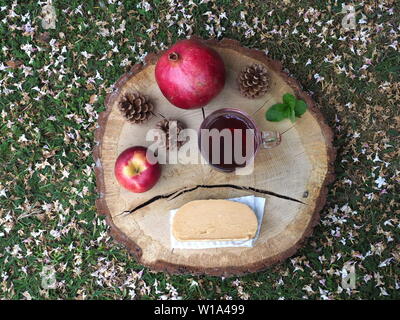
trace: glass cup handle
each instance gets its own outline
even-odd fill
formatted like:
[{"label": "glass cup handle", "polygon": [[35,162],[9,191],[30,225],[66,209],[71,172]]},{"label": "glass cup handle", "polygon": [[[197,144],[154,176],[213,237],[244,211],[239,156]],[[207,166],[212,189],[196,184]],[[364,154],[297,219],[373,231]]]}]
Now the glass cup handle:
[{"label": "glass cup handle", "polygon": [[262,131],[261,134],[261,138],[262,144],[265,149],[270,149],[279,145],[281,141],[281,135],[279,132],[273,131]]}]

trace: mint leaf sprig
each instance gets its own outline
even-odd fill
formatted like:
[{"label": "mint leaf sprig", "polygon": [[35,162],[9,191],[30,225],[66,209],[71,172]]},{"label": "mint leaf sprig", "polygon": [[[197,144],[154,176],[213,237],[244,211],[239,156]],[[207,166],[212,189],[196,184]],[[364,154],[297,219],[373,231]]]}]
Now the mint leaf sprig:
[{"label": "mint leaf sprig", "polygon": [[293,95],[289,93],[284,94],[282,99],[284,103],[279,103],[274,105],[269,108],[265,115],[266,119],[269,121],[277,122],[287,118],[289,118],[293,124],[296,120],[296,118],[300,118],[307,110],[307,104],[303,100],[299,100]]}]

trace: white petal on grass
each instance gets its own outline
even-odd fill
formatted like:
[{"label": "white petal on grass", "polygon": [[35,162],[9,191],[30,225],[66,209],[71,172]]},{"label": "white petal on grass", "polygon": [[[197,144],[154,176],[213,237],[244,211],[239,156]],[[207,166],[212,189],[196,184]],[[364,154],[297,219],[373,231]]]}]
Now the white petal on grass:
[{"label": "white petal on grass", "polygon": [[376,183],[378,188],[380,188],[385,185],[387,185],[385,178],[384,178],[380,176],[379,175],[378,179],[375,180],[375,184]]},{"label": "white petal on grass", "polygon": [[377,153],[376,152],[375,158],[371,161],[376,162],[383,162],[379,157]]},{"label": "white petal on grass", "polygon": [[26,134],[22,134],[20,138],[17,140],[20,142],[27,142],[28,140],[25,135]]},{"label": "white petal on grass", "polygon": [[379,268],[380,266],[380,268],[388,266],[393,259],[394,258],[389,258],[385,260],[378,265]]},{"label": "white petal on grass", "polygon": [[4,189],[1,189],[0,192],[0,196],[5,197],[7,197],[6,192],[8,190]]}]

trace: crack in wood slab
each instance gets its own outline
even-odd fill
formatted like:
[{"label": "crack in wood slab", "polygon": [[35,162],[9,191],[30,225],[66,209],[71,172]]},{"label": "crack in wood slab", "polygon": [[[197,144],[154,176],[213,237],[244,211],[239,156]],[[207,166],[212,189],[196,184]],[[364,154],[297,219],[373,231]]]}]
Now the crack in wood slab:
[{"label": "crack in wood slab", "polygon": [[176,191],[174,191],[166,194],[158,195],[150,199],[135,207],[134,209],[130,210],[126,210],[115,216],[120,216],[120,215],[133,213],[133,212],[138,210],[160,199],[163,199],[168,198],[173,195],[180,190]]},{"label": "crack in wood slab", "polygon": [[267,103],[271,101],[272,98],[268,98],[261,106],[252,113],[252,117],[253,116],[259,111],[263,108],[264,108],[264,107]]},{"label": "crack in wood slab", "polygon": [[276,193],[271,191],[265,190],[260,189],[249,186],[241,186],[230,184],[219,184],[215,185],[198,185],[191,187],[187,187],[168,193],[160,195],[155,196],[146,201],[130,210],[126,210],[115,216],[128,215],[158,200],[168,198],[168,200],[172,200],[180,196],[185,193],[194,191],[200,188],[205,188],[209,189],[218,188],[229,188],[246,191],[251,191],[257,193],[265,194],[276,197],[286,200],[295,202],[307,205],[307,204],[301,201],[294,198]]},{"label": "crack in wood slab", "polygon": [[282,132],[281,135],[283,135],[287,132],[294,128],[296,126],[294,123],[294,125]]}]

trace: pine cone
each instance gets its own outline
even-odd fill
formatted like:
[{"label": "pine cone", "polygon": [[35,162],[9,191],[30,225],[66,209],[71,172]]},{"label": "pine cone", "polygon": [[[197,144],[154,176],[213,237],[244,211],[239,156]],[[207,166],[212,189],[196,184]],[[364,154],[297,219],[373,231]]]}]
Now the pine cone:
[{"label": "pine cone", "polygon": [[139,93],[128,93],[123,96],[119,102],[118,107],[122,114],[129,122],[134,123],[142,123],[149,119],[153,114],[153,106],[145,96]]},{"label": "pine cone", "polygon": [[252,98],[252,99],[260,97],[266,93],[269,88],[270,84],[270,77],[265,67],[259,64],[252,64],[243,69],[240,73],[238,77],[238,82],[240,93],[244,96],[248,98]]},{"label": "pine cone", "polygon": [[[168,151],[171,147],[172,149],[177,147],[178,149],[187,141],[179,141],[178,138],[179,134],[184,128],[184,127],[183,123],[177,120],[173,120],[163,119],[156,124],[156,129],[160,129],[163,133],[162,138],[163,145]],[[170,127],[171,125],[171,130],[174,130],[173,126],[173,122],[176,122],[176,136],[174,137],[170,137],[169,133]]]}]

